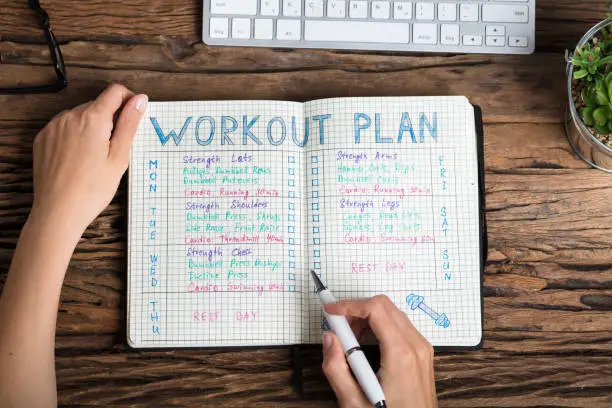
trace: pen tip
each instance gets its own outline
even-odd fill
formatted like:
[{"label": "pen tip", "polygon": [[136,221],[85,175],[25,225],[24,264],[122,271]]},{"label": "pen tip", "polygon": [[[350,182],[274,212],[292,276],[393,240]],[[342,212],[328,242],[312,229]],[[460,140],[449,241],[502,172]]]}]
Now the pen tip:
[{"label": "pen tip", "polygon": [[317,293],[321,291],[326,289],[325,285],[323,284],[318,275],[314,270],[312,270],[310,271],[315,283],[315,286]]}]

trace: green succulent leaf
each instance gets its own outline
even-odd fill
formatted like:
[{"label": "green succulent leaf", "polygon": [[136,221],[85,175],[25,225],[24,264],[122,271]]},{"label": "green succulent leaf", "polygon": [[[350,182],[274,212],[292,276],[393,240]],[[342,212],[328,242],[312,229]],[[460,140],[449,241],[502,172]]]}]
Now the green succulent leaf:
[{"label": "green succulent leaf", "polygon": [[591,92],[590,88],[584,88],[582,92],[582,99],[586,106],[592,108],[596,106],[594,99]]},{"label": "green succulent leaf", "polygon": [[585,69],[580,69],[582,70],[574,71],[574,78],[576,79],[580,79],[584,78],[588,75],[588,71]]},{"label": "green succulent leaf", "polygon": [[594,96],[596,104],[601,106],[604,105],[608,105],[609,101],[607,94],[607,91],[602,91],[601,89],[597,89]]},{"label": "green succulent leaf", "polygon": [[594,122],[593,113],[593,109],[587,107],[582,110],[582,118],[584,123],[588,126],[593,126]]},{"label": "green succulent leaf", "polygon": [[606,107],[600,107],[596,109],[595,109],[593,113],[593,117],[595,125],[598,126],[603,126],[607,124],[608,119]]}]

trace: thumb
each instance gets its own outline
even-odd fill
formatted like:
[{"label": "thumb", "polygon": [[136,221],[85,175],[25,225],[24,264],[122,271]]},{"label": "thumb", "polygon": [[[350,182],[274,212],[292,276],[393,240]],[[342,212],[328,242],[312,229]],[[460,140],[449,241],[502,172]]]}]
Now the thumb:
[{"label": "thumb", "polygon": [[148,100],[147,95],[141,94],[133,97],[125,104],[119,116],[111,138],[110,155],[111,160],[118,162],[127,167],[129,160],[130,149],[139,124],[145,111]]},{"label": "thumb", "polygon": [[326,332],[323,336],[323,360],[322,369],[336,395],[340,407],[370,407],[370,405],[353,376],[347,362],[341,345],[334,333]]}]

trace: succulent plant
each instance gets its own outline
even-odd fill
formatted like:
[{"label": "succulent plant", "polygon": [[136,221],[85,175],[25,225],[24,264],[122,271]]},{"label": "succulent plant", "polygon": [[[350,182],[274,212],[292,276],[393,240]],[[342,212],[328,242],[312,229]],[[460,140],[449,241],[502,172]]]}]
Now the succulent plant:
[{"label": "succulent plant", "polygon": [[[577,47],[574,55],[572,58],[572,64],[577,68],[574,72],[574,79],[584,79],[588,82],[595,82],[603,78],[607,70],[607,64],[612,63],[612,55],[608,55],[602,58],[602,49],[599,45],[591,46],[591,43],[587,43],[584,47]],[[606,47],[612,44],[612,39],[607,39],[611,43],[606,42]]]},{"label": "succulent plant", "polygon": [[603,78],[598,79],[584,88],[582,92],[582,98],[585,106],[581,112],[582,119],[585,125],[594,127],[598,134],[608,134],[612,133],[612,71]]}]

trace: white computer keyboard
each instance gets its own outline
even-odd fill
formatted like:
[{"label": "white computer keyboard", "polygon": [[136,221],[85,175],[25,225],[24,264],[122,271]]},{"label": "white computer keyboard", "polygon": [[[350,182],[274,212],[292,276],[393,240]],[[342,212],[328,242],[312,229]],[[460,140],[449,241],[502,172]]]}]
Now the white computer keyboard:
[{"label": "white computer keyboard", "polygon": [[204,0],[203,33],[203,42],[212,45],[284,47],[433,52],[527,54],[534,51],[535,23],[535,0],[439,1],[335,0]]}]

